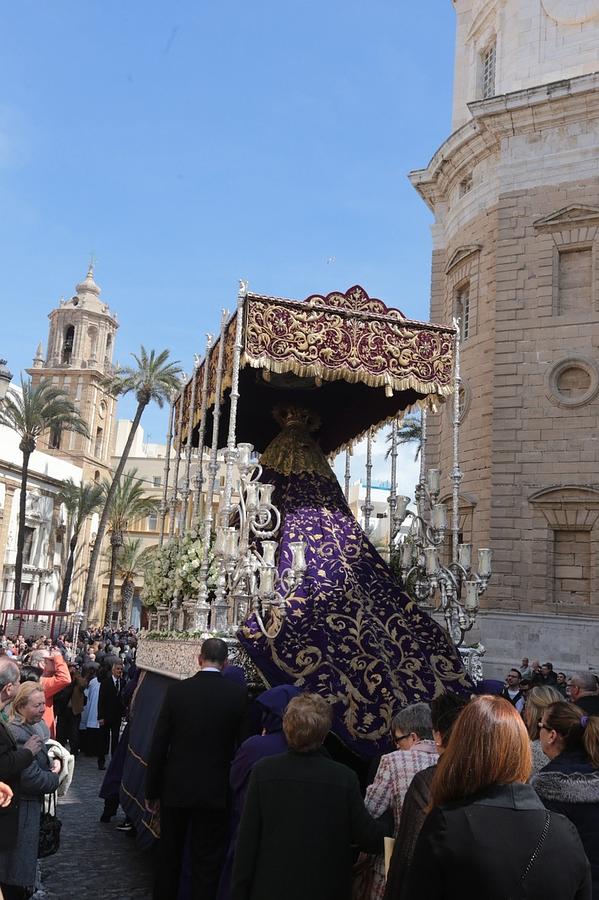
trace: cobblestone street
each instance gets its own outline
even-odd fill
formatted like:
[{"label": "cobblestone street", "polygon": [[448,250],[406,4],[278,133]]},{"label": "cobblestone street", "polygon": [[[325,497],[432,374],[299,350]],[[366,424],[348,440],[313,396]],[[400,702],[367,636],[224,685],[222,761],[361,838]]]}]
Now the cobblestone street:
[{"label": "cobblestone street", "polygon": [[105,900],[149,900],[151,893],[151,852],[137,850],[133,835],[116,831],[116,827],[124,818],[121,808],[110,824],[104,824],[99,821],[103,808],[103,801],[97,796],[104,773],[97,769],[96,760],[79,756],[77,762],[74,779],[66,798],[59,803],[58,814],[62,824],[60,852],[42,862],[43,891],[35,893],[36,900],[83,900],[100,896]]}]

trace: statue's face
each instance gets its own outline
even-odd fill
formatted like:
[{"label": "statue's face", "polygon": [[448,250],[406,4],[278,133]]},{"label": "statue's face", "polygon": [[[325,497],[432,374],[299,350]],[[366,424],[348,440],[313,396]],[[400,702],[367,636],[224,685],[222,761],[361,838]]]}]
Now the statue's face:
[{"label": "statue's face", "polygon": [[548,16],[557,23],[563,25],[572,25],[581,24],[599,18],[599,0],[541,0],[543,8]]}]

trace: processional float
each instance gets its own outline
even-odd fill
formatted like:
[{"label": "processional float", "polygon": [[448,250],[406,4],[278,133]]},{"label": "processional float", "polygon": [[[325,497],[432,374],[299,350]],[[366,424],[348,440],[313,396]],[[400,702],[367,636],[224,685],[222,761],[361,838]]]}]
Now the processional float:
[{"label": "processional float", "polygon": [[[459,345],[456,328],[412,321],[358,287],[298,301],[252,293],[242,282],[233,316],[223,311],[218,339],[207,336],[205,359],[196,361],[193,375],[172,401],[161,517],[161,543],[195,528],[204,548],[190,596],[166,596],[158,612],[158,628],[235,636],[243,660],[256,668],[264,684],[292,683],[324,694],[334,704],[336,733],[357,752],[369,756],[385,742],[393,713],[404,703],[430,699],[443,690],[468,690],[471,685],[456,647],[474,622],[479,598],[490,576],[490,551],[479,551],[479,572],[471,572],[471,547],[458,544],[457,500],[461,476],[457,459],[457,431],[459,417]],[[438,551],[449,531],[444,504],[439,502],[438,472],[421,473],[416,512],[408,510],[408,498],[397,497],[395,467],[389,496],[390,556],[397,562],[395,574],[368,540],[371,512],[371,434],[386,424],[392,426],[391,463],[397,467],[397,419],[410,408],[432,411],[451,397],[454,401],[455,451],[450,557],[443,562]],[[367,485],[363,531],[346,504],[351,475],[349,454],[354,443],[368,436]],[[401,576],[421,602],[436,596],[449,631],[442,629],[402,588]],[[344,493],[331,467],[331,458],[346,451]]]}]

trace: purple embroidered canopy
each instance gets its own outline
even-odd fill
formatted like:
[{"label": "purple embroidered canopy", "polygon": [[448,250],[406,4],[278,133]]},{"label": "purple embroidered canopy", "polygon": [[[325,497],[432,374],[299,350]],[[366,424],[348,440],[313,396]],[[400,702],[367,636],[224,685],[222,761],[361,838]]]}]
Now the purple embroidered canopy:
[{"label": "purple embroidered canopy", "polygon": [[[299,301],[248,293],[245,297],[239,384],[241,400],[237,418],[237,440],[251,443],[261,452],[278,432],[271,413],[274,402],[306,403],[323,421],[318,440],[325,454],[335,453],[374,426],[379,425],[416,403],[441,401],[452,392],[453,332],[451,328],[408,320],[398,309],[389,309],[382,301],[371,297],[358,285],[344,293],[334,292],[325,296],[315,295]],[[204,366],[208,365],[206,443],[211,443],[211,412],[216,396],[218,340],[183,391],[183,415],[181,421],[178,398],[175,407],[174,423],[177,442],[186,442],[191,431],[193,444],[197,444]],[[224,445],[230,388],[232,384],[236,313],[226,326],[219,445]],[[192,422],[190,416],[194,377],[195,399]]]}]

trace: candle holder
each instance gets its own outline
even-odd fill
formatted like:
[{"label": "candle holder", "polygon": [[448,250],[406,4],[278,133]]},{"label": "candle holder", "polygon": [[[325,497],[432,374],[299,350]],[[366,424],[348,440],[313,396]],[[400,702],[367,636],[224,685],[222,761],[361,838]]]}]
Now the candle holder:
[{"label": "candle holder", "polygon": [[[236,630],[249,612],[253,612],[262,633],[269,639],[276,637],[283,627],[292,596],[303,579],[306,568],[304,541],[290,542],[289,549],[291,556],[290,565],[280,572],[277,567],[278,543],[275,539],[281,524],[281,516],[272,499],[274,485],[261,483],[262,467],[253,459],[253,445],[245,443],[228,450],[234,473],[232,495],[238,498],[237,503],[231,503],[227,512],[227,520],[217,525],[213,548],[216,567],[216,593],[213,605],[214,614],[212,624],[215,630]],[[274,627],[267,628],[265,621],[268,617],[274,621]]]}]

